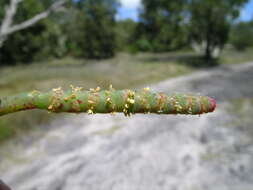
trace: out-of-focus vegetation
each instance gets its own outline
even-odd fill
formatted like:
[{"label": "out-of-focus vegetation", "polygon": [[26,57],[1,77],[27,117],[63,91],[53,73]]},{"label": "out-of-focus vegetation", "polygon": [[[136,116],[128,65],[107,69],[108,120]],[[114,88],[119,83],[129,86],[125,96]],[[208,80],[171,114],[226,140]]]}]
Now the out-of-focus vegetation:
[{"label": "out-of-focus vegetation", "polygon": [[187,44],[186,24],[184,24],[184,9],[187,4],[185,0],[172,1],[162,0],[152,1],[154,0],[142,0],[143,6],[140,13],[140,21],[137,28],[136,33],[136,37],[137,41],[136,44],[138,49],[142,51],[148,51],[161,52],[175,50],[181,48]]},{"label": "out-of-focus vegetation", "polygon": [[[26,30],[23,30],[12,35],[8,39],[0,49],[0,61],[1,65],[4,64],[10,64],[18,62],[25,62],[35,60],[38,56],[42,55],[42,48],[50,44],[47,44],[46,32],[50,32],[49,28],[49,20],[45,20]],[[18,23],[29,18],[38,12],[44,10],[45,5],[40,1],[27,0],[20,4],[20,6],[15,17],[15,23]],[[8,3],[8,1],[3,1],[0,7],[0,22],[4,15],[5,7]],[[49,54],[49,52],[46,53]]]},{"label": "out-of-focus vegetation", "polygon": [[137,23],[130,19],[125,19],[127,20],[121,20],[117,21],[115,30],[116,34],[117,51],[123,52],[122,51],[126,52],[133,53],[133,54],[138,52],[138,50],[136,46],[136,42],[134,40],[134,35],[138,23]]},{"label": "out-of-focus vegetation", "polygon": [[253,21],[249,21],[251,22],[242,22],[236,23],[234,26],[233,24],[230,37],[230,41],[231,45],[239,51],[243,51],[247,49],[248,48],[253,47],[253,37],[252,39],[253,31]]},{"label": "out-of-focus vegetation", "polygon": [[253,60],[253,48],[248,48],[243,51],[238,51],[234,49],[228,49],[224,51],[223,51],[222,55],[219,60],[220,63],[223,64],[238,64],[248,62]]},{"label": "out-of-focus vegetation", "polygon": [[[35,25],[24,30],[19,31],[9,36],[3,45],[0,50],[0,60],[1,64],[29,63],[35,61],[44,61],[50,58],[60,58],[68,56],[91,58],[96,59],[113,57],[116,51],[116,42],[115,27],[116,23],[115,19],[116,11],[118,4],[116,0],[86,0],[84,1],[70,1],[64,11],[54,14],[50,17],[39,22]],[[27,20],[47,8],[50,1],[44,1],[24,0],[18,9],[14,20],[18,23]],[[0,6],[0,22],[4,15],[4,6]]]},{"label": "out-of-focus vegetation", "polygon": [[82,15],[84,15],[83,22],[79,25],[83,26],[83,36],[79,40],[81,45],[79,46],[82,50],[82,55],[87,58],[98,58],[96,59],[104,58],[108,58],[114,56],[116,47],[115,36],[115,32],[114,30],[116,22],[115,19],[116,9],[118,5],[115,0],[87,0],[83,1],[79,1],[78,6],[81,12],[86,13]]},{"label": "out-of-focus vegetation", "polygon": [[[7,39],[0,48],[0,86],[1,90],[0,97],[32,89],[47,90],[59,86],[66,88],[71,84],[87,88],[99,86],[107,87],[111,84],[118,88],[133,88],[164,79],[188,73],[207,66],[214,66],[218,63],[223,64],[238,63],[253,60],[253,22],[237,22],[241,9],[248,0],[180,0],[176,1],[160,0],[142,0],[142,6],[139,11],[139,20],[116,20],[117,9],[121,6],[118,0],[68,0],[63,11],[54,13],[32,26],[9,35]],[[30,128],[35,125],[45,123],[55,116],[40,111],[19,113],[1,118],[0,123],[0,141]],[[13,22],[20,23],[47,9],[54,0],[23,0],[19,6]],[[0,27],[5,15],[5,8],[9,1],[3,0],[0,3]]]},{"label": "out-of-focus vegetation", "polygon": [[[236,23],[235,21],[240,14],[241,9],[248,0],[185,0],[175,1],[159,0],[155,1],[151,0],[142,0],[143,5],[139,12],[139,21],[135,22],[131,20],[116,20],[117,9],[120,5],[119,0],[83,0],[75,1],[69,0],[63,12],[55,13],[37,23],[33,26],[10,35],[3,45],[0,49],[0,59],[1,65],[5,64],[28,63],[36,61],[45,61],[51,58],[63,58],[68,56],[80,58],[99,59],[113,57],[117,52],[126,51],[133,53],[144,51],[147,52],[165,52],[185,49],[197,51],[204,57],[206,61],[217,58],[224,47],[229,43],[238,50],[242,50],[252,46],[252,22],[246,23]],[[19,6],[14,19],[14,23],[19,23],[32,17],[38,13],[46,9],[52,1],[50,0],[44,1],[24,0]],[[4,16],[5,5],[7,5],[9,1],[1,1],[0,12],[0,23]]]}]

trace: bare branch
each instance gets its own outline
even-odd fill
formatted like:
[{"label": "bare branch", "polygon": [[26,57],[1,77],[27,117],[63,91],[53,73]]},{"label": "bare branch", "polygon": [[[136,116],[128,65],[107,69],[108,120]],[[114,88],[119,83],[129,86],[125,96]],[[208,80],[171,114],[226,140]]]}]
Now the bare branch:
[{"label": "bare branch", "polygon": [[9,28],[8,32],[7,30],[7,35],[13,33],[17,31],[22,30],[29,27],[33,25],[39,21],[49,16],[52,12],[56,11],[60,8],[61,8],[65,1],[63,0],[59,1],[58,1],[51,6],[50,8],[43,12],[36,15],[32,18],[24,22],[13,26]]},{"label": "bare branch", "polygon": [[7,37],[6,34],[13,21],[13,17],[15,16],[17,9],[18,4],[23,0],[10,0],[10,2],[9,6],[6,6],[5,15],[4,20],[3,18],[2,24],[0,28],[0,46],[1,46],[3,42],[6,38]]},{"label": "bare branch", "polygon": [[8,30],[11,25],[13,21],[13,17],[15,16],[17,9],[18,4],[23,0],[11,0],[10,3],[10,5],[6,7],[5,16],[3,20],[2,25],[0,30],[0,34],[4,34]]},{"label": "bare branch", "polygon": [[46,10],[36,15],[30,19],[19,24],[14,25],[12,26],[14,16],[15,16],[17,9],[18,5],[22,0],[10,0],[10,4],[6,9],[6,13],[1,26],[0,29],[0,47],[7,38],[7,36],[13,33],[27,28],[35,24],[41,20],[48,17],[51,13],[60,10],[60,8],[62,8],[65,2],[65,0],[59,0],[54,3]]}]

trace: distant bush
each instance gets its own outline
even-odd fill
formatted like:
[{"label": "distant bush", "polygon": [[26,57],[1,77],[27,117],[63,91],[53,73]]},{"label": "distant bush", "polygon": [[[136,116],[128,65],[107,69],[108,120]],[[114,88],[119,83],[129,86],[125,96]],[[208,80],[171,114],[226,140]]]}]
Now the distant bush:
[{"label": "distant bush", "polygon": [[233,26],[230,38],[230,43],[238,50],[244,50],[249,47],[253,46],[253,23],[252,21],[250,22],[241,22]]},{"label": "distant bush", "polygon": [[82,38],[78,40],[82,50],[82,56],[86,58],[96,59],[107,58],[114,56],[116,49],[116,41],[115,28],[116,22],[115,18],[117,5],[117,0],[86,0],[84,1],[79,1],[80,5],[80,9],[84,15],[83,20],[82,26],[84,30],[79,32],[82,32]]},{"label": "distant bush", "polygon": [[127,20],[121,20],[117,21],[116,26],[116,37],[117,47],[117,51],[126,51],[131,53],[135,53],[138,50],[135,45],[134,34],[138,23],[130,19],[125,19]]}]

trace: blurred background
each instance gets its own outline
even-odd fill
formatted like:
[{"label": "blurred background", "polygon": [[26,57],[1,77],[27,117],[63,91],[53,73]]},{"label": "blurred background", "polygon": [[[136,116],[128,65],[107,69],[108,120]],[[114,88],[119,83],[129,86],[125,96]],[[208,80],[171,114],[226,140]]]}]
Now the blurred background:
[{"label": "blurred background", "polygon": [[127,119],[121,114],[88,116],[84,114],[51,114],[40,110],[22,112],[5,116],[0,118],[0,178],[14,190],[79,190],[84,189],[163,190],[253,190],[253,184],[253,9],[253,0],[88,0],[0,0],[0,96],[3,97],[25,91],[37,90],[46,91],[60,86],[67,90],[70,85],[81,86],[87,89],[97,87],[108,88],[111,83],[116,89],[130,88],[135,89],[150,86],[152,90],[170,93],[177,92],[207,95],[217,99],[218,107],[214,113],[199,116],[177,116],[135,115]]}]

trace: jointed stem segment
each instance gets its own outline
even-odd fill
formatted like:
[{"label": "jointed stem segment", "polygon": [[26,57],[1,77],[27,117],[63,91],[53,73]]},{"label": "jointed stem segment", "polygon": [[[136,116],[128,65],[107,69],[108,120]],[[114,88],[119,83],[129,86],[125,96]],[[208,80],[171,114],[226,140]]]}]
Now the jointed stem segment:
[{"label": "jointed stem segment", "polygon": [[92,89],[85,91],[78,87],[71,86],[71,90],[64,91],[60,88],[53,89],[52,91],[44,93],[38,91],[34,91],[29,93],[24,93],[14,96],[0,98],[0,116],[23,110],[34,109],[44,109],[53,112],[71,112],[75,113],[86,112],[89,114],[100,113],[106,113],[123,112],[127,116],[136,113],[146,113],[169,114],[189,114],[193,115],[211,112],[215,109],[216,105],[215,101],[211,98],[203,96],[197,96],[177,94],[169,95],[162,93],[153,93],[147,88],[138,91],[126,90],[114,90],[112,87],[108,90],[104,90],[100,91],[100,88]]}]

